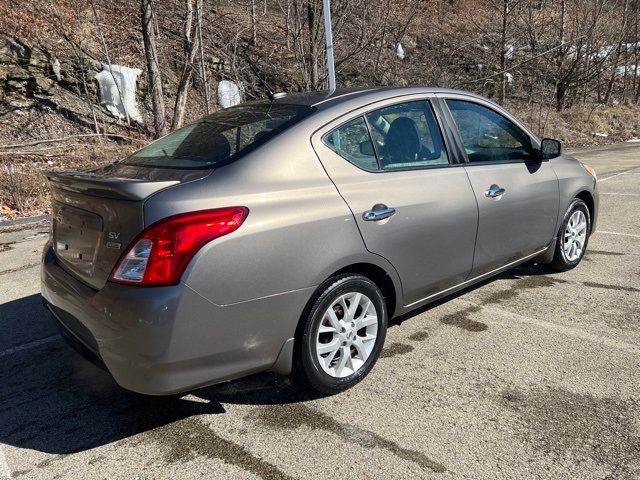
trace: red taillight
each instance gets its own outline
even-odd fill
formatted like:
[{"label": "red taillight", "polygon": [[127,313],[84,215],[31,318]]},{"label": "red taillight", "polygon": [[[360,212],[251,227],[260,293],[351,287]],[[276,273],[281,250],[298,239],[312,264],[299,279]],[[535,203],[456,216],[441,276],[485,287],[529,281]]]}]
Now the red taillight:
[{"label": "red taillight", "polygon": [[177,284],[190,260],[202,246],[215,239],[235,231],[243,222],[249,213],[247,207],[229,207],[217,209],[200,211],[176,215],[159,221],[149,227],[132,242],[119,260],[111,275],[110,280],[121,283],[148,286],[156,286]]}]

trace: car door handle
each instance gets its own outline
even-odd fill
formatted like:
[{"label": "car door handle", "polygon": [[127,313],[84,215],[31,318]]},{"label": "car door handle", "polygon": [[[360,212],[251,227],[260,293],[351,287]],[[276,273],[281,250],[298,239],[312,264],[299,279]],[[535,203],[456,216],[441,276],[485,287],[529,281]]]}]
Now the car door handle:
[{"label": "car door handle", "polygon": [[363,220],[368,221],[377,221],[385,219],[393,216],[396,212],[395,208],[390,208],[385,205],[379,204],[374,206],[371,210],[365,211],[362,215]]},{"label": "car door handle", "polygon": [[502,196],[506,191],[504,188],[502,188],[495,184],[493,184],[489,189],[485,191],[485,196],[487,197],[494,198],[498,198]]}]

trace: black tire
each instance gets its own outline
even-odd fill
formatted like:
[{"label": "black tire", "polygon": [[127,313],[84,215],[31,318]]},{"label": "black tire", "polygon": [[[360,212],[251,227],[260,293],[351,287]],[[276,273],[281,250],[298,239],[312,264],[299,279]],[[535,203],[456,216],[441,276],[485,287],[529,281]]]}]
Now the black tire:
[{"label": "black tire", "polygon": [[[585,202],[577,198],[572,201],[566,212],[557,234],[554,255],[553,259],[548,266],[552,269],[558,271],[567,271],[577,266],[585,255],[591,231],[591,220],[589,210]],[[584,214],[586,219],[586,237],[582,251],[576,259],[572,260],[568,259],[563,248],[564,244],[564,233],[571,217],[577,210],[581,210]]]},{"label": "black tire", "polygon": [[[375,283],[362,275],[346,274],[330,278],[319,287],[302,316],[297,335],[294,362],[294,372],[296,377],[310,387],[325,394],[336,394],[349,388],[361,381],[371,370],[378,358],[384,343],[388,323],[387,312],[383,294]],[[325,313],[335,301],[346,293],[363,293],[371,300],[377,316],[377,330],[374,345],[368,357],[360,367],[353,373],[347,376],[339,378],[331,375],[324,370],[317,357],[316,343],[319,329]]]}]

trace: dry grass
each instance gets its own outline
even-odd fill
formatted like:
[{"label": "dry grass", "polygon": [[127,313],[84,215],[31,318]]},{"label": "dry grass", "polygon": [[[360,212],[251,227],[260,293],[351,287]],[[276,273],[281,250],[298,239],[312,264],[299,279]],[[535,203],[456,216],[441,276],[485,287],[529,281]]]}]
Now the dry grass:
[{"label": "dry grass", "polygon": [[133,152],[138,147],[130,144],[118,144],[114,142],[108,142],[104,144],[87,144],[70,148],[62,148],[46,157],[27,155],[20,155],[0,160],[0,219],[12,218],[49,213],[49,192],[45,175],[48,171],[60,169],[75,168],[88,168],[95,167],[112,162]]},{"label": "dry grass", "polygon": [[568,146],[581,146],[621,142],[640,137],[640,118],[638,106],[619,105],[615,106],[593,105],[575,107],[559,112],[552,110],[543,110],[515,105],[509,105],[510,110],[514,112],[541,137],[549,137],[559,139]]}]

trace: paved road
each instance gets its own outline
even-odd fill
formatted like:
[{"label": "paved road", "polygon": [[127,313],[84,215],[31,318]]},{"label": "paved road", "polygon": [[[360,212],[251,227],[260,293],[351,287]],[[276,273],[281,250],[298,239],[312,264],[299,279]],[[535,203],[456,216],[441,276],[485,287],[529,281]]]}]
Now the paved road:
[{"label": "paved road", "polygon": [[38,261],[47,226],[1,234],[0,254],[0,478],[229,478],[436,478],[510,479],[521,478],[639,478],[640,466],[640,144],[579,151],[577,157],[597,167],[601,180],[600,232],[593,236],[584,263],[569,273],[551,274],[529,263],[437,305],[424,309],[390,328],[384,354],[366,381],[347,393],[327,398],[315,398],[279,377],[264,375],[205,389],[181,398],[161,399],[147,398],[123,391],[105,374],[80,358],[63,343],[48,322],[38,297]]}]

